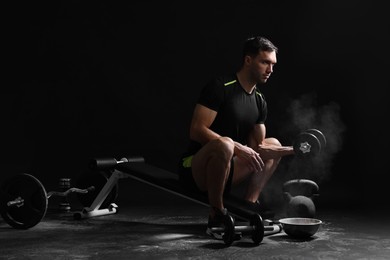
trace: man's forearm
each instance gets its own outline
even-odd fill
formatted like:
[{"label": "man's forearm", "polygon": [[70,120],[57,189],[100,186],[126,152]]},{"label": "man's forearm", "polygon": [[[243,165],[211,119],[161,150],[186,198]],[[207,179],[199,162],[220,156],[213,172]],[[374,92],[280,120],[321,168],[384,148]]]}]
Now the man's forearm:
[{"label": "man's forearm", "polygon": [[269,144],[261,144],[257,146],[255,150],[259,153],[260,157],[265,160],[270,159],[274,159],[279,158],[283,156],[292,155],[294,154],[294,151],[293,146],[281,146]]}]

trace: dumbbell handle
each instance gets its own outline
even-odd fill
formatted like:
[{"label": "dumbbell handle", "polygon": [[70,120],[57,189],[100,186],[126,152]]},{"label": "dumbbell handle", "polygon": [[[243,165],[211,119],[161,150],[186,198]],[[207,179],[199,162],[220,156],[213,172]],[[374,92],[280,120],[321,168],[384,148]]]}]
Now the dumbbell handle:
[{"label": "dumbbell handle", "polygon": [[86,189],[72,188],[71,188],[66,191],[62,192],[52,191],[47,194],[47,198],[49,198],[54,195],[56,196],[60,196],[64,197],[68,196],[69,193],[82,193],[84,194],[89,192],[95,190],[95,187],[93,186],[90,187]]},{"label": "dumbbell handle", "polygon": [[[237,232],[251,232],[255,230],[256,230],[256,226],[252,225],[243,225],[241,226],[235,226],[234,230]],[[280,227],[277,225],[274,225],[270,226],[264,226],[264,231],[273,231],[276,229],[274,228]],[[211,231],[216,233],[219,232],[224,232],[225,230],[225,228],[221,227],[214,227],[210,229],[212,230]]]},{"label": "dumbbell handle", "polygon": [[[250,232],[254,230],[256,228],[253,226],[235,226],[234,230],[237,232]],[[211,228],[211,231],[215,233],[224,232],[225,230],[225,228],[223,227],[215,227]]]},{"label": "dumbbell handle", "polygon": [[[71,188],[66,191],[62,192],[52,191],[48,193],[47,194],[47,198],[49,198],[52,196],[60,196],[64,197],[71,193],[84,193],[84,194],[89,192],[95,190],[95,187],[93,186],[90,187],[86,189],[72,188]],[[19,207],[23,206],[24,204],[24,199],[20,197],[18,197],[13,200],[7,202],[7,206],[10,207],[14,206]]]}]

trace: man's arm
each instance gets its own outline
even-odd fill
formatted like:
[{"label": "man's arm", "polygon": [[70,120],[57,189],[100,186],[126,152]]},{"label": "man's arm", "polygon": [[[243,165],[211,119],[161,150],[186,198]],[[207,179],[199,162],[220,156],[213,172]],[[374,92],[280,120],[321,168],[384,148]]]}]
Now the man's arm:
[{"label": "man's arm", "polygon": [[[217,112],[202,105],[197,104],[194,111],[190,128],[190,137],[191,139],[200,143],[203,145],[214,139],[220,138],[220,135],[211,130],[210,127],[213,122],[216,118]],[[253,169],[257,170],[261,170],[264,164],[257,152],[256,152],[251,148],[234,141],[234,154],[239,157],[246,161]]]},{"label": "man's arm", "polygon": [[211,130],[210,127],[213,122],[216,118],[217,112],[202,105],[198,104],[195,107],[191,123],[190,130],[190,137],[191,139],[200,143],[203,145],[207,143],[212,140],[220,137],[220,135]]},{"label": "man's arm", "polygon": [[249,137],[248,142],[249,146],[253,149],[259,153],[260,157],[264,160],[273,159],[278,158],[282,156],[295,154],[292,146],[281,146],[277,145],[267,142],[266,135],[266,128],[264,124],[256,124],[253,129]]}]

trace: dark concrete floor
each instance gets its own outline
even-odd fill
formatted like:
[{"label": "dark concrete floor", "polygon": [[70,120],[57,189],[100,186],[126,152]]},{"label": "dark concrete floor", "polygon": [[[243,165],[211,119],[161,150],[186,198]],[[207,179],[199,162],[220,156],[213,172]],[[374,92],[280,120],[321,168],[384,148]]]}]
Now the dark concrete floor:
[{"label": "dark concrete floor", "polygon": [[[227,248],[222,241],[210,238],[205,233],[206,218],[208,210],[206,207],[143,184],[127,181],[120,186],[117,202],[119,209],[118,214],[74,221],[72,213],[59,213],[56,209],[58,204],[55,197],[49,200],[49,209],[43,220],[33,228],[26,230],[15,230],[0,218],[0,259],[194,259],[355,259],[390,259],[390,212],[320,208],[317,209],[317,216],[323,223],[317,233],[310,240],[299,240],[291,238],[283,232],[265,237],[260,245],[255,246],[249,236],[235,242]],[[78,211],[81,207],[73,193],[69,198],[72,205],[72,211]]]}]

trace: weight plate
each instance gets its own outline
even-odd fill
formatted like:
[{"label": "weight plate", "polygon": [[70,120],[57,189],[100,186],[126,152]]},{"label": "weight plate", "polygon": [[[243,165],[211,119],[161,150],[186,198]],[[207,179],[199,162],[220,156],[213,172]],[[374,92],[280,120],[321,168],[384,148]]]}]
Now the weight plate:
[{"label": "weight plate", "polygon": [[[87,193],[78,193],[77,196],[78,199],[84,207],[90,207],[99,193],[107,182],[111,173],[108,169],[105,171],[88,171],[79,178],[77,182],[77,188],[84,189],[90,188],[92,186],[96,187],[94,190]],[[116,183],[109,194],[107,196],[103,203],[101,204],[100,208],[108,208],[110,204],[114,202],[117,198],[118,194],[118,188],[120,184]]]},{"label": "weight plate", "polygon": [[253,242],[257,245],[261,243],[264,237],[264,227],[262,219],[260,215],[258,214],[253,214],[250,220],[250,225],[254,227],[254,229],[252,232],[252,238]]},{"label": "weight plate", "polygon": [[[28,229],[38,224],[46,214],[48,202],[46,190],[40,181],[32,175],[23,173],[24,174],[18,174],[10,178],[3,183],[0,188],[2,192],[2,198],[0,207],[1,215],[6,222],[11,226],[18,229]],[[22,202],[9,206],[18,199]]]},{"label": "weight plate", "polygon": [[233,242],[235,238],[235,228],[234,221],[231,215],[227,214],[228,215],[224,215],[223,223],[224,229],[224,233],[222,237],[224,241],[225,245],[230,246]]},{"label": "weight plate", "polygon": [[314,129],[307,129],[305,132],[313,134],[318,138],[321,144],[321,149],[325,148],[326,146],[327,141],[325,136],[320,130],[316,129],[312,128]]},{"label": "weight plate", "polygon": [[321,150],[321,144],[317,137],[313,134],[305,132],[301,133],[297,136],[293,145],[295,153],[299,156],[304,157],[314,156],[319,154]]}]

